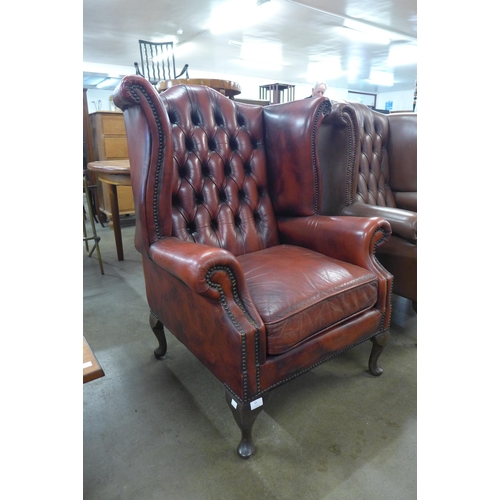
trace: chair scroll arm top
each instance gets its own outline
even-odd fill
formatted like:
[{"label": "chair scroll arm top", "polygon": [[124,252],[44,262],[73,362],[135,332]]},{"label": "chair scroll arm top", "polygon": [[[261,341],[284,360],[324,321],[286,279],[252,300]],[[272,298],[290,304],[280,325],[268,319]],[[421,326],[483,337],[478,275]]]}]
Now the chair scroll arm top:
[{"label": "chair scroll arm top", "polygon": [[386,242],[391,234],[391,226],[387,221],[379,217],[359,217],[314,215],[309,217],[287,218],[280,218],[278,222],[280,237],[282,242],[306,247],[334,258],[370,269],[376,247]]},{"label": "chair scroll arm top", "polygon": [[234,255],[224,249],[185,241],[181,241],[174,237],[169,237],[160,240],[151,245],[149,254],[151,259],[161,268],[177,277],[196,293],[217,300],[221,300],[221,294],[227,297],[232,297],[237,306],[242,310],[250,323],[256,324],[260,319],[246,286],[246,281],[240,264]]}]

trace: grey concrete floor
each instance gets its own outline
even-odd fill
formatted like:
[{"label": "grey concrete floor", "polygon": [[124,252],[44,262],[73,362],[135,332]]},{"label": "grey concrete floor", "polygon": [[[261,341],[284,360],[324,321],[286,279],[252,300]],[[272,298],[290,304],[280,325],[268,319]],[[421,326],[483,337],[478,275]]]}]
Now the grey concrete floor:
[{"label": "grey concrete floor", "polygon": [[112,229],[97,225],[105,275],[101,275],[96,257],[83,253],[83,332],[104,370],[106,376],[83,385],[83,498],[87,500],[133,499],[212,500],[232,499],[295,500],[366,500],[370,499],[409,500],[417,497],[417,316],[407,299],[394,296],[390,343],[379,359],[384,372],[379,378],[366,372],[371,343],[364,343],[275,390],[254,425],[255,455],[249,460],[241,460],[235,451],[241,435],[225,401],[223,387],[182,344],[167,332],[168,352],[166,361],[155,360],[153,350],[157,344],[149,325],[149,309],[146,301],[140,256],[133,246],[134,227],[132,216],[122,230],[125,260],[117,261]]}]

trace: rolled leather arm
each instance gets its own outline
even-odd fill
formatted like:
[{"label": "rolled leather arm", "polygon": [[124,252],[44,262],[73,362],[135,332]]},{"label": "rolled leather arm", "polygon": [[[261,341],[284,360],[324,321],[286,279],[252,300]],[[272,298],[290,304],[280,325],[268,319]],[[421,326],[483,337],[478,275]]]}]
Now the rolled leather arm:
[{"label": "rolled leather arm", "polygon": [[[158,267],[180,280],[189,288],[181,287],[171,279],[167,279],[172,294],[178,293],[185,299],[168,315],[174,323],[182,320],[186,313],[190,314],[188,332],[175,335],[200,359],[208,359],[215,375],[226,384],[242,399],[258,392],[256,379],[255,366],[259,363],[264,363],[266,350],[265,326],[249,294],[241,267],[234,255],[224,249],[180,240],[174,237],[164,237],[150,246],[149,257]],[[184,304],[190,301],[191,293],[210,299],[207,304],[203,299],[203,307],[198,313],[192,310],[187,312]],[[243,369],[248,370],[248,395],[239,381]],[[226,326],[217,326],[217,318],[227,318]],[[192,304],[200,304],[199,297],[193,297]],[[246,354],[246,358],[241,357],[242,349]]]},{"label": "rolled leather arm", "polygon": [[417,214],[408,210],[398,209],[387,207],[375,206],[356,202],[342,210],[342,215],[361,217],[381,217],[385,219],[390,223],[392,230],[392,234],[397,235],[409,241],[417,241]]},{"label": "rolled leather arm", "polygon": [[153,262],[182,281],[195,292],[215,300],[219,300],[222,292],[225,297],[233,297],[235,303],[241,304],[243,311],[259,322],[260,318],[246,286],[246,281],[241,266],[233,254],[224,249],[196,243],[182,241],[172,237],[166,237],[150,245],[149,255]]},{"label": "rolled leather arm", "polygon": [[298,245],[317,251],[331,257],[360,266],[372,272],[377,278],[379,286],[378,291],[377,307],[384,313],[384,320],[381,326],[384,330],[389,327],[391,306],[391,294],[393,277],[378,261],[375,256],[375,249],[386,242],[391,234],[390,224],[382,218],[360,218],[352,217],[315,215],[310,217],[294,218],[283,218],[278,220],[281,242]]},{"label": "rolled leather arm", "polygon": [[364,218],[341,216],[330,216],[316,215],[311,217],[293,218],[279,218],[278,223],[281,242],[302,246],[340,260],[358,265],[367,269],[373,269],[374,252],[378,246],[386,242],[391,234],[391,225],[383,218]]}]

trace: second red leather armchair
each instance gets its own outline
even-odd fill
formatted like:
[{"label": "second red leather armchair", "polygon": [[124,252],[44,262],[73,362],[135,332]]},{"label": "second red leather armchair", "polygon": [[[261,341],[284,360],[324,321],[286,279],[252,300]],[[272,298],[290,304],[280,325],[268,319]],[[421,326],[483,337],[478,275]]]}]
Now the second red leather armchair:
[{"label": "second red leather armchair", "polygon": [[319,132],[319,146],[321,177],[321,190],[319,213],[334,215],[373,217],[383,217],[391,224],[392,234],[387,244],[377,250],[377,257],[385,268],[394,275],[394,293],[411,300],[416,309],[417,297],[417,115],[413,113],[396,113],[387,115],[373,111],[365,105],[353,102],[333,102],[332,112],[321,125]]}]

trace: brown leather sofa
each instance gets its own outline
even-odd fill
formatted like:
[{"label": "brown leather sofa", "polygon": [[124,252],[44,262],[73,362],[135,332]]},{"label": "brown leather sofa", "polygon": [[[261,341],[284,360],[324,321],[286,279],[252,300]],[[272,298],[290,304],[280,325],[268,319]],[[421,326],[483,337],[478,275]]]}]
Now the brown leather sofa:
[{"label": "brown leather sofa", "polygon": [[417,301],[417,114],[409,112],[386,115],[372,110],[363,104],[351,102],[332,102],[332,112],[322,124],[319,133],[319,151],[322,182],[319,213],[323,214],[372,217],[383,217],[391,224],[392,234],[388,243],[378,249],[376,254],[381,263],[394,277],[394,293],[411,300],[415,309]]},{"label": "brown leather sofa", "polygon": [[226,400],[242,433],[237,453],[245,459],[254,453],[252,426],[270,391],[325,361],[366,340],[373,341],[368,367],[373,376],[383,373],[377,361],[389,338],[392,277],[374,257],[374,251],[390,237],[390,224],[382,218],[330,217],[318,215],[317,129],[332,108],[329,99],[308,99],[266,107],[237,103],[202,85],[176,85],[160,94],[140,76],[126,76],[114,92],[114,103],[124,111],[136,215],[135,246],[142,256],[151,326],[160,344],[154,353],[158,359],[168,355],[164,326],[190,350],[226,388]]}]

